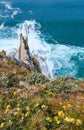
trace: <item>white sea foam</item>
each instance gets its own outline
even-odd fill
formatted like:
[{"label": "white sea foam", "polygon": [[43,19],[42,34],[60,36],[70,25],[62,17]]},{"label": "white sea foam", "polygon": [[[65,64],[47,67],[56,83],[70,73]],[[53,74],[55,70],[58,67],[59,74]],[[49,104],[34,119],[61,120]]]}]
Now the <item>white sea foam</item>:
[{"label": "white sea foam", "polygon": [[7,9],[12,9],[11,5],[7,2],[5,1],[1,1],[3,2],[0,2],[2,4],[4,4]]},{"label": "white sea foam", "polygon": [[4,28],[4,21],[0,26],[0,30]]},{"label": "white sea foam", "polygon": [[[34,56],[34,55],[37,56],[38,60],[41,61],[40,63],[43,73],[47,75],[51,74],[51,71],[53,67],[52,66],[53,66],[50,61],[51,67],[51,70],[47,64],[49,64],[48,53],[49,55],[50,50],[50,46],[47,44],[46,44],[45,40],[40,38],[41,32],[37,29],[41,27],[41,25],[37,23],[35,22],[37,21],[26,21],[21,25],[23,26],[19,27],[23,29],[22,30],[20,29],[19,32],[19,33],[22,32],[25,38],[26,36],[25,26],[27,28],[29,25],[30,29],[29,27],[28,42],[31,54]],[[43,60],[44,58],[44,62],[42,62]]]},{"label": "white sea foam", "polygon": [[4,4],[7,9],[12,10],[12,7],[10,3],[4,1]]},{"label": "white sea foam", "polygon": [[0,14],[0,17],[3,18],[8,18],[9,16],[10,15],[3,16],[5,15]]},{"label": "white sea foam", "polygon": [[[77,56],[78,53],[83,53],[84,56],[84,48],[73,46],[68,46],[59,44],[56,40],[55,42],[58,44],[49,44],[44,40],[46,39],[41,38],[41,33],[39,29],[40,29],[41,25],[37,23],[35,22],[37,21],[25,21],[22,25],[22,30],[19,31],[22,31],[23,35],[26,37],[25,25],[27,28],[28,24],[30,27],[28,36],[28,40],[30,49],[30,53],[31,51],[32,55],[36,55],[40,63],[42,70],[45,75],[50,75],[52,77],[55,75],[69,75],[67,74],[73,75],[75,76],[77,72],[77,63],[76,65],[75,61],[71,61],[71,59],[73,56]],[[42,58],[46,60],[43,61]],[[82,59],[84,58],[83,56]]]},{"label": "white sea foam", "polygon": [[14,10],[11,16],[11,18],[15,18],[13,17],[15,16],[20,12],[17,10],[18,9]]},{"label": "white sea foam", "polygon": [[14,16],[15,16],[20,13],[22,12],[20,8],[13,8],[11,4],[5,1],[1,1],[3,2],[0,2],[0,4],[3,4],[5,8],[6,9],[1,12],[0,13],[0,17],[3,18],[12,18],[13,20]]},{"label": "white sea foam", "polygon": [[8,28],[10,27],[3,26],[5,27],[1,29],[0,32],[0,51],[3,50],[5,50],[6,51],[8,56],[16,55],[14,56],[18,58],[18,51],[20,43],[18,39],[19,39],[17,33],[16,27]]},{"label": "white sea foam", "polygon": [[[5,49],[9,55],[14,53],[11,52],[17,53],[16,52],[18,51],[20,43],[19,38],[20,33],[22,32],[25,38],[26,36],[26,31],[27,31],[28,37],[28,42],[30,50],[30,52],[32,55],[37,57],[39,62],[42,69],[43,74],[47,75],[48,76],[50,75],[53,79],[54,75],[74,75],[74,76],[76,75],[78,70],[78,66],[74,59],[73,61],[72,59],[73,57],[77,57],[80,62],[84,60],[84,48],[79,47],[75,46],[68,46],[59,44],[56,40],[56,43],[58,44],[50,44],[46,42],[44,38],[41,37],[41,30],[40,32],[41,25],[37,23],[37,22],[33,20],[34,21],[23,21],[25,22],[16,26],[19,26],[19,29],[18,29],[15,27],[12,29],[11,30],[12,37],[10,39],[9,37],[7,38],[4,37],[2,40],[0,37],[0,50]],[[7,29],[4,31],[6,36],[7,36],[10,31],[6,31]],[[13,36],[17,34],[19,36],[16,38]],[[26,30],[28,28],[29,26],[29,30]]]},{"label": "white sea foam", "polygon": [[16,56],[17,54],[16,53],[18,52],[19,44],[17,39],[0,39],[0,51],[3,50],[5,50],[6,51],[8,56],[11,56],[15,54]]},{"label": "white sea foam", "polygon": [[30,10],[28,11],[30,15],[33,15],[33,12]]}]

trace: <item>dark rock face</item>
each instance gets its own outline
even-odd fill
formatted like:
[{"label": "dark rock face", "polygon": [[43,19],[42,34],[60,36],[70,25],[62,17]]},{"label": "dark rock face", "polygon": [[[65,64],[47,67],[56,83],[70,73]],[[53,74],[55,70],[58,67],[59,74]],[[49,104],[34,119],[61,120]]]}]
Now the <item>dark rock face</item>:
[{"label": "dark rock face", "polygon": [[32,70],[36,72],[41,72],[41,71],[38,60],[37,61],[36,57],[32,57],[30,53],[30,49],[28,45],[28,38],[24,39],[23,35],[21,33],[20,36],[20,42],[19,55],[19,60],[26,64],[30,70]]},{"label": "dark rock face", "polygon": [[33,57],[32,58],[33,64],[36,70],[41,73],[41,69],[38,61],[35,56]]}]

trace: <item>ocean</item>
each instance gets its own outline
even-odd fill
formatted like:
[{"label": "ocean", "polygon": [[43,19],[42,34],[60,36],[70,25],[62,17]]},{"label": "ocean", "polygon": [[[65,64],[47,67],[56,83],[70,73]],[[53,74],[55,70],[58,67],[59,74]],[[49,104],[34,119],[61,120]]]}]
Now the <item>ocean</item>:
[{"label": "ocean", "polygon": [[[37,56],[43,72],[43,74],[48,75],[50,75],[52,78],[60,75],[65,76],[69,75],[74,76],[78,78],[84,78],[84,0],[45,0],[47,1],[41,0],[22,0],[24,1],[18,0],[4,0],[6,1],[0,0],[0,52],[2,49],[6,50],[8,56],[10,56],[14,55],[18,58],[19,47],[20,43],[19,36],[21,32],[22,32],[25,37],[25,27],[30,26],[28,37],[28,42],[30,49],[30,51],[33,56]],[[42,62],[42,57],[45,62]]]}]

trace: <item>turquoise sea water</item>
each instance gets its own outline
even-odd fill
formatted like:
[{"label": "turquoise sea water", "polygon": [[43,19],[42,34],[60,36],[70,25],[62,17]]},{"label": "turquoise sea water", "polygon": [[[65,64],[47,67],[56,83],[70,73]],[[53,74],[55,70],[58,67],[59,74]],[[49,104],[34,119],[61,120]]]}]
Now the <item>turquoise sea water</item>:
[{"label": "turquoise sea water", "polygon": [[[84,77],[84,1],[82,0],[45,0],[47,1],[41,0],[23,0],[25,1],[17,0],[8,0],[4,1],[0,1],[0,50],[4,49],[6,50],[8,55],[13,55],[11,54],[17,53],[18,55],[19,43],[19,34],[21,30],[21,27],[23,27],[22,31],[25,36],[25,26],[27,25],[31,25],[31,27],[29,35],[29,42],[30,50],[33,55],[37,55],[38,58],[43,69],[43,73],[45,74],[49,72],[49,73],[52,77],[54,76],[61,75],[65,76],[68,75],[72,75],[78,77]],[[46,63],[41,63],[43,62],[39,59],[42,57],[44,58]]]}]

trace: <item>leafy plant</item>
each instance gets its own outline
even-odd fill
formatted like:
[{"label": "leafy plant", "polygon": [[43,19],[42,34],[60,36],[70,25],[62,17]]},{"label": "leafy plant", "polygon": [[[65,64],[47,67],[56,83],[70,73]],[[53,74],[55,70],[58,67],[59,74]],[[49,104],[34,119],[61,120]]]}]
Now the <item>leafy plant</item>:
[{"label": "leafy plant", "polygon": [[28,82],[33,85],[34,83],[34,85],[39,84],[43,84],[49,82],[49,79],[47,78],[43,75],[39,73],[33,72],[31,72],[27,77],[27,82]]}]

